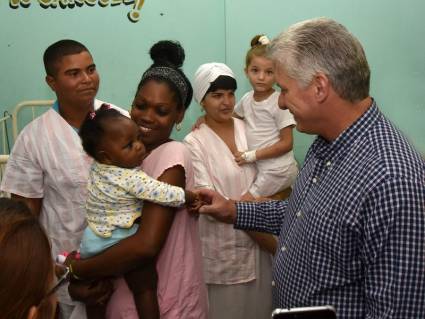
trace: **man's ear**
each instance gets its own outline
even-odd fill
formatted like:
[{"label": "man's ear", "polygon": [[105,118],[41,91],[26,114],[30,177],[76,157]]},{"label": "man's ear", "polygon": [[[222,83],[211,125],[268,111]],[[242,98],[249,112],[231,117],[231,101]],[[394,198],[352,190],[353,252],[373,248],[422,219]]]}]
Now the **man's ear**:
[{"label": "man's ear", "polygon": [[313,83],[315,91],[314,91],[317,102],[321,103],[325,101],[327,98],[329,94],[330,87],[330,83],[329,79],[326,75],[322,73],[317,73],[319,74],[316,74],[313,80]]},{"label": "man's ear", "polygon": [[57,91],[55,89],[55,80],[53,76],[48,75],[47,74],[45,78],[46,82],[53,91]]}]

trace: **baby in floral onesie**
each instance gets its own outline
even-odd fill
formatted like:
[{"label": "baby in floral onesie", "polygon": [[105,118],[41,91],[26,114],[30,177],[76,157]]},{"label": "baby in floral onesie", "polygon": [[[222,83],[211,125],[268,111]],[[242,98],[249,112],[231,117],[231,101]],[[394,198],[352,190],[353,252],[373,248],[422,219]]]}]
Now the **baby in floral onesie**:
[{"label": "baby in floral onesie", "polygon": [[121,240],[137,232],[138,224],[133,222],[142,215],[143,200],[151,201],[161,205],[176,207],[193,203],[197,197],[190,191],[155,180],[141,170],[140,166],[146,154],[145,146],[140,139],[140,132],[138,127],[133,121],[107,105],[103,105],[98,111],[89,113],[79,132],[84,150],[95,160],[91,168],[88,184],[88,194],[86,204],[88,226],[83,235],[80,252],[82,258],[86,258],[99,253]]},{"label": "baby in floral onesie", "polygon": [[[194,208],[198,202],[196,195],[190,191],[155,180],[142,171],[140,167],[146,154],[145,148],[141,138],[140,129],[132,120],[105,104],[95,112],[89,113],[82,125],[79,132],[85,152],[94,159],[90,172],[86,205],[88,227],[84,231],[80,248],[80,254],[83,259],[100,253],[121,240],[134,234],[138,229],[138,225],[135,221],[141,217],[144,200],[167,206],[178,207],[185,204]],[[155,260],[125,275],[128,285],[132,290],[139,317],[144,318],[159,318],[159,309],[157,300]],[[97,306],[86,306],[88,317],[104,317],[106,307]]]}]

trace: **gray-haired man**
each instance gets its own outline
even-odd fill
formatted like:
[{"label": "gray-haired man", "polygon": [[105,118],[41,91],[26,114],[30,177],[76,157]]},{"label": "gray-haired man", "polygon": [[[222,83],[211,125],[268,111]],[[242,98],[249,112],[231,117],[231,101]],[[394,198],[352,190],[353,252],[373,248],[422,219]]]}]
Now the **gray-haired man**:
[{"label": "gray-haired man", "polygon": [[236,203],[208,190],[199,191],[208,205],[201,207],[200,213],[210,214],[223,221],[234,223],[236,228],[279,234],[279,249],[275,257],[274,280],[274,306],[279,307],[308,306],[330,304],[336,308],[338,318],[425,318],[425,164],[423,159],[383,115],[369,94],[370,70],[361,44],[344,26],[330,19],[318,18],[295,24],[271,42],[269,54],[276,64],[276,80],[282,91],[279,102],[280,107],[289,109],[296,119],[298,131],[318,135],[310,149],[288,201],[273,201],[261,203]]}]

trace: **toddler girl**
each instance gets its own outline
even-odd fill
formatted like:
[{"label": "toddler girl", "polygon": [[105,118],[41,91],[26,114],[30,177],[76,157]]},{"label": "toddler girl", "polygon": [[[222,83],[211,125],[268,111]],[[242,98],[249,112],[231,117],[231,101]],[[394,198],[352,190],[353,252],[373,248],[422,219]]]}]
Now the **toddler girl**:
[{"label": "toddler girl", "polygon": [[249,150],[244,152],[237,152],[234,157],[239,165],[255,162],[258,172],[254,182],[242,199],[249,200],[260,197],[273,197],[282,199],[288,196],[292,185],[298,172],[297,165],[292,150],[293,143],[292,130],[295,124],[294,118],[288,110],[281,110],[278,105],[279,92],[275,91],[273,87],[275,82],[273,62],[266,57],[266,47],[269,41],[265,35],[256,35],[251,42],[251,47],[246,56],[246,65],[245,72],[252,86],[253,90],[245,94],[235,107],[234,115],[245,121],[247,141]]},{"label": "toddler girl", "polygon": [[[163,205],[176,207],[186,204],[193,204],[196,200],[196,195],[183,189],[160,182],[150,177],[139,168],[146,154],[139,127],[129,118],[123,115],[118,111],[105,104],[95,112],[90,112],[81,127],[79,132],[84,150],[94,159],[90,174],[88,185],[88,194],[86,205],[88,226],[84,232],[80,248],[81,257],[86,258],[99,253],[122,239],[132,235],[136,232],[139,225],[135,222],[142,214],[143,199]],[[137,284],[143,287],[134,291],[136,304],[140,318],[159,318],[159,313],[156,295],[156,279],[156,274],[154,264],[150,271],[140,270]],[[135,278],[134,271],[130,277]],[[130,288],[135,286],[129,282]]]}]

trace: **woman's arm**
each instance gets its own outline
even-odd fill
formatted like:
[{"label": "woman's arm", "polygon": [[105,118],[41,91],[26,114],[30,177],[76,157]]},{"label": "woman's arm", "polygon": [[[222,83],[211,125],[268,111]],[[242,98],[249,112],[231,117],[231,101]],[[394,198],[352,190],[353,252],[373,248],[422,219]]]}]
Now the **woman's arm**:
[{"label": "woman's arm", "polygon": [[269,253],[273,256],[276,252],[277,246],[277,239],[271,234],[253,231],[246,231],[247,234],[258,244],[260,248]]},{"label": "woman's arm", "polygon": [[[149,202],[145,202],[142,212],[142,221],[138,230],[134,235],[122,240],[118,243],[100,254],[87,259],[72,262],[72,270],[75,275],[84,279],[96,279],[113,275],[119,275],[150,261],[158,255],[166,240],[174,218],[175,209],[155,204]],[[185,187],[185,172],[182,166],[178,165],[166,170],[158,179],[159,180],[176,186]]]}]

